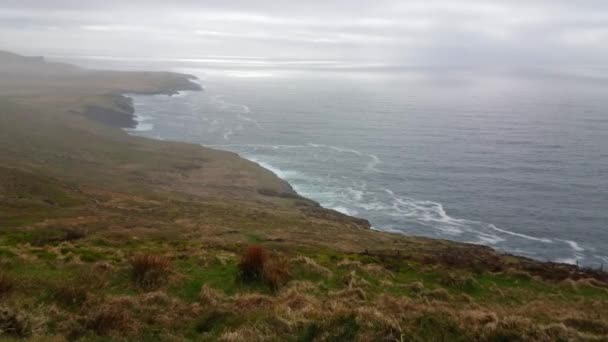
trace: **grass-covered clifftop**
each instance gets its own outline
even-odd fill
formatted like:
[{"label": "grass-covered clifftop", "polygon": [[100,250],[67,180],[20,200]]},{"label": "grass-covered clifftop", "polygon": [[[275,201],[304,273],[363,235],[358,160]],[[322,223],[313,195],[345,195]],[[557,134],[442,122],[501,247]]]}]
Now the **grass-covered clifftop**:
[{"label": "grass-covered clifftop", "polygon": [[[9,54],[0,54],[0,329],[1,339],[68,340],[116,340],[337,341],[600,340],[608,338],[608,277],[605,273],[499,254],[486,247],[377,232],[368,229],[367,222],[324,209],[294,193],[290,186],[268,171],[231,153],[180,143],[156,141],[132,136],[115,127],[131,114],[122,92],[167,93],[196,88],[189,76],[171,73],[115,72],[92,71]],[[116,116],[118,122],[103,115]]]}]

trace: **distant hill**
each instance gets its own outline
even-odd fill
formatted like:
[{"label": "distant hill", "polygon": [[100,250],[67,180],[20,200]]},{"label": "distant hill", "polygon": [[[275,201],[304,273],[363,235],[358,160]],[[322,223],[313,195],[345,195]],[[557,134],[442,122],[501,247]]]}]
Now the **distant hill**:
[{"label": "distant hill", "polygon": [[5,74],[38,74],[42,73],[45,74],[54,74],[70,72],[77,72],[82,69],[75,66],[63,63],[49,62],[42,56],[24,56],[5,51],[0,51],[0,73]]}]

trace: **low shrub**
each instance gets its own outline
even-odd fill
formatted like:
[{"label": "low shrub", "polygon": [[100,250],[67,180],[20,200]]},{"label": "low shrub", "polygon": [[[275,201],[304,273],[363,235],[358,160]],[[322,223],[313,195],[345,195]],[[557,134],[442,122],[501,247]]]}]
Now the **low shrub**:
[{"label": "low shrub", "polygon": [[161,256],[146,254],[136,256],[131,259],[131,266],[132,278],[137,286],[144,289],[151,289],[156,288],[164,283],[168,277],[170,264],[167,258]]},{"label": "low shrub", "polygon": [[262,280],[263,275],[264,271],[264,266],[266,262],[267,258],[267,253],[263,248],[255,246],[249,246],[243,256],[239,264],[239,275],[240,279],[246,282],[258,281]]},{"label": "low shrub", "polygon": [[253,246],[247,248],[246,252],[244,253],[238,266],[239,270],[238,278],[242,281],[247,282],[261,282],[267,285],[271,290],[276,291],[288,280],[288,262],[283,258],[271,255],[266,250],[261,247]]}]

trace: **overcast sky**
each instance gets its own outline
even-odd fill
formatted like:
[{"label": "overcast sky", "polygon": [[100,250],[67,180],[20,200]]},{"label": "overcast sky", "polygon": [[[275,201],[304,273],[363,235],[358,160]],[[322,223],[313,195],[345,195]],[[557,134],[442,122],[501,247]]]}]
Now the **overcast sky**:
[{"label": "overcast sky", "polygon": [[0,48],[26,54],[78,54],[111,56],[164,58],[169,57],[194,58],[216,56],[318,60],[340,60],[406,64],[463,65],[483,63],[492,65],[517,64],[542,65],[546,64],[603,65],[608,59],[608,0],[424,0],[418,1],[396,0],[298,0],[294,1],[264,0],[171,0],[105,0],[101,1],[67,0],[0,0]]}]

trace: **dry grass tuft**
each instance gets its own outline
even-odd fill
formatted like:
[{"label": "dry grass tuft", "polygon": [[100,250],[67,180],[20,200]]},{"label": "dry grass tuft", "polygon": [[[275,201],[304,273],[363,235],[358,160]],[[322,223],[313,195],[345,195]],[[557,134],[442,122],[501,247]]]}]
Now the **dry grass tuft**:
[{"label": "dry grass tuft", "polygon": [[224,332],[219,338],[219,341],[234,342],[246,342],[263,340],[259,332],[251,328],[243,327],[245,328],[239,328],[236,330]]},{"label": "dry grass tuft", "polygon": [[317,262],[310,258],[305,256],[298,256],[290,261],[294,263],[299,263],[305,266],[309,270],[314,273],[318,274],[326,278],[333,276],[333,272],[329,269],[323,266],[318,264]]},{"label": "dry grass tuft", "polygon": [[235,306],[244,311],[248,311],[264,309],[269,309],[274,306],[274,302],[273,298],[265,295],[255,294],[244,294],[242,295],[238,295],[235,299]]},{"label": "dry grass tuft", "polygon": [[569,318],[563,321],[566,326],[571,327],[583,332],[595,334],[602,335],[608,334],[608,324],[602,321],[589,319],[579,318]]},{"label": "dry grass tuft", "polygon": [[464,275],[457,275],[451,274],[444,274],[440,280],[441,285],[461,290],[470,290],[474,289],[477,285],[476,281],[473,277]]},{"label": "dry grass tuft", "polygon": [[151,289],[156,288],[163,284],[167,280],[169,273],[169,267],[170,265],[169,260],[164,257],[155,255],[145,254],[136,256],[131,259],[131,270],[133,279],[136,285],[144,289]]},{"label": "dry grass tuft", "polygon": [[388,315],[384,312],[379,311],[377,308],[366,306],[362,306],[356,310],[357,322],[363,327],[365,327],[369,330],[379,332],[381,336],[377,336],[383,340],[399,340],[399,338],[403,332],[401,327],[395,318]]},{"label": "dry grass tuft", "polygon": [[437,289],[430,291],[422,292],[421,295],[422,296],[429,299],[439,301],[448,301],[452,298],[448,291],[442,288],[437,288]]},{"label": "dry grass tuft", "polygon": [[130,310],[119,301],[116,301],[103,304],[90,311],[86,317],[85,328],[94,332],[99,335],[108,335],[112,333],[119,333],[117,334],[133,332],[137,330],[135,323],[131,316]]},{"label": "dry grass tuft", "polygon": [[214,307],[218,306],[225,298],[225,295],[221,292],[214,289],[205,284],[201,288],[199,295],[199,302],[204,305]]},{"label": "dry grass tuft", "polygon": [[465,310],[458,315],[463,325],[468,326],[472,325],[473,326],[485,326],[486,324],[498,322],[498,317],[496,313],[482,310]]},{"label": "dry grass tuft", "polygon": [[343,277],[342,282],[350,289],[356,287],[363,287],[371,285],[368,281],[361,277],[357,275],[356,271],[352,269],[352,271]]},{"label": "dry grass tuft", "polygon": [[311,292],[319,289],[319,284],[316,284],[309,281],[290,281],[288,284],[288,290],[292,290],[297,291],[301,293],[306,292]]},{"label": "dry grass tuft", "polygon": [[144,294],[140,297],[140,301],[144,306],[149,307],[153,306],[162,307],[166,307],[170,305],[173,299],[163,291],[156,291],[154,292],[149,292]]},{"label": "dry grass tuft", "polygon": [[494,341],[549,341],[548,337],[538,326],[532,323],[532,321],[526,318],[518,316],[508,316],[496,322],[486,324],[482,331],[482,336],[483,340]]},{"label": "dry grass tuft", "polygon": [[282,291],[275,303],[275,313],[279,314],[291,322],[303,323],[307,321],[306,317],[312,317],[322,315],[321,306],[321,302],[316,298],[312,296],[303,294],[293,288],[285,291]]},{"label": "dry grass tuft", "polygon": [[416,281],[411,283],[406,285],[406,286],[411,292],[416,293],[421,293],[425,288],[424,284],[423,283],[419,281]]},{"label": "dry grass tuft", "polygon": [[542,327],[543,332],[553,341],[564,341],[573,340],[570,338],[568,328],[562,323],[552,323]]},{"label": "dry grass tuft", "polygon": [[334,292],[331,293],[332,297],[337,298],[341,300],[345,300],[350,303],[350,302],[361,301],[367,301],[367,295],[365,291],[360,288],[356,287],[354,288],[349,288]]},{"label": "dry grass tuft", "polygon": [[362,263],[360,261],[348,259],[343,259],[337,263],[337,266],[341,268],[355,269],[359,269],[362,267]]},{"label": "dry grass tuft", "polygon": [[386,278],[393,278],[394,276],[393,272],[392,272],[381,265],[372,263],[368,264],[366,264],[361,268],[370,275],[375,277]]},{"label": "dry grass tuft", "polygon": [[263,279],[265,283],[269,286],[271,290],[275,291],[285,284],[287,280],[289,275],[288,270],[288,264],[285,258],[275,257],[274,258],[268,259],[264,265],[263,270]]}]

